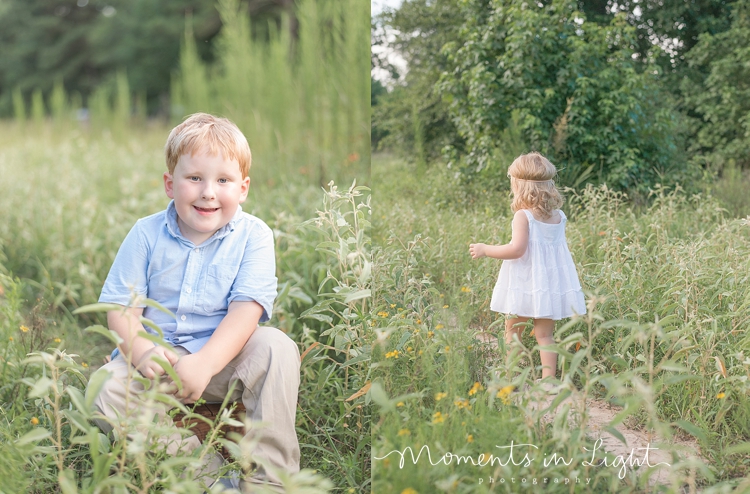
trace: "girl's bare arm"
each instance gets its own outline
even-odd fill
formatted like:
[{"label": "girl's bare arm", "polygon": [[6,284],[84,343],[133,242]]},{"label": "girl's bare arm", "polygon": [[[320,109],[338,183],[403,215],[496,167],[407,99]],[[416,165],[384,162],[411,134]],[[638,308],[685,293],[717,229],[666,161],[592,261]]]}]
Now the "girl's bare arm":
[{"label": "girl's bare arm", "polygon": [[512,237],[510,243],[502,245],[489,245],[481,243],[470,245],[470,253],[473,259],[477,259],[483,257],[488,257],[505,260],[516,259],[522,257],[526,251],[528,244],[529,227],[528,220],[524,212],[519,210],[515,213],[512,224]]}]

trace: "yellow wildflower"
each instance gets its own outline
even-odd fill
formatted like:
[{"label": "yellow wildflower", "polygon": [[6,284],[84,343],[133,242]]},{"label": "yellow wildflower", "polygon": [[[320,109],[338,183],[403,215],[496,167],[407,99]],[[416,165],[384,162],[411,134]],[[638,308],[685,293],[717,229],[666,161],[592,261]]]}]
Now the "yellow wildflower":
[{"label": "yellow wildflower", "polygon": [[390,308],[395,308],[396,306],[396,304],[390,304]]},{"label": "yellow wildflower", "polygon": [[434,336],[434,332],[429,330],[427,334],[428,338],[432,338]]},{"label": "yellow wildflower", "polygon": [[397,407],[401,407],[405,406],[404,402],[401,401],[396,404]]},{"label": "yellow wildflower", "polygon": [[398,350],[394,350],[390,352],[387,352],[385,355],[386,359],[391,358],[395,358],[396,360],[399,356],[399,352]]},{"label": "yellow wildflower", "polygon": [[409,487],[400,492],[402,493],[400,494],[418,494],[418,491],[410,487]]},{"label": "yellow wildflower", "polygon": [[444,350],[445,352],[449,352],[450,350],[450,346],[445,346]]},{"label": "yellow wildflower", "polygon": [[61,339],[59,338],[55,338],[54,341],[56,343],[60,343],[61,341]]},{"label": "yellow wildflower", "polygon": [[439,324],[437,325],[436,325],[435,329],[439,330],[444,328],[444,325],[443,324]]},{"label": "yellow wildflower", "polygon": [[409,352],[413,351],[413,347],[409,346],[408,348],[407,346],[407,352]]},{"label": "yellow wildflower", "polygon": [[726,396],[724,392],[721,392],[717,394],[717,398],[720,399],[722,399]]},{"label": "yellow wildflower", "polygon": [[384,318],[388,317],[389,315],[389,313],[384,311],[379,311],[377,314],[379,317]]},{"label": "yellow wildflower", "polygon": [[482,385],[478,382],[475,382],[472,387],[468,392],[469,395],[471,396],[475,394],[479,391],[483,389]]},{"label": "yellow wildflower", "polygon": [[407,429],[400,429],[398,432],[397,436],[405,436],[410,435],[410,431]]},{"label": "yellow wildflower", "polygon": [[13,337],[11,337],[13,336],[9,337],[9,341],[14,341]]},{"label": "yellow wildflower", "polygon": [[447,396],[447,393],[443,392],[440,392],[435,394],[435,399],[436,401],[440,401],[441,400]]},{"label": "yellow wildflower", "polygon": [[88,366],[89,365],[85,362],[82,362],[82,367],[87,368]]},{"label": "yellow wildflower", "polygon": [[462,287],[461,288],[461,292],[468,293],[470,293],[472,291],[470,287],[464,287],[466,286]]},{"label": "yellow wildflower", "polygon": [[21,325],[19,329],[20,329],[21,332],[25,332],[24,333],[29,331],[29,328],[27,326],[23,325]]},{"label": "yellow wildflower", "polygon": [[496,396],[502,400],[504,404],[508,405],[510,401],[509,397],[513,390],[514,390],[514,386],[510,385],[506,386],[499,390]]},{"label": "yellow wildflower", "polygon": [[471,410],[471,406],[469,401],[466,399],[460,398],[454,401],[454,405],[460,409],[464,408],[468,410]]},{"label": "yellow wildflower", "polygon": [[473,435],[471,434],[470,433],[467,437],[467,441],[468,443],[472,443],[474,439],[473,440]]},{"label": "yellow wildflower", "polygon": [[473,349],[473,345],[468,345],[467,348],[467,350],[471,350]]},{"label": "yellow wildflower", "polygon": [[445,309],[449,308],[449,305],[447,304],[446,303],[443,307],[443,309]]},{"label": "yellow wildflower", "polygon": [[433,415],[432,423],[436,424],[445,422],[444,421],[446,416],[441,413],[439,411],[434,414]]},{"label": "yellow wildflower", "polygon": [[421,319],[417,319],[416,322],[416,324],[420,324],[422,323]]},{"label": "yellow wildflower", "polygon": [[30,419],[30,423],[35,426],[39,424],[39,421],[37,417],[33,417]]}]

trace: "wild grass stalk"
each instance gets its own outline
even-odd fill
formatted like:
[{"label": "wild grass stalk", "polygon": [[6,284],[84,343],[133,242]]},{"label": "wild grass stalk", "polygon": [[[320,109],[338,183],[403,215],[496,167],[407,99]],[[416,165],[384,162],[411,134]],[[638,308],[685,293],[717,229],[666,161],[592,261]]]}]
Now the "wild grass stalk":
[{"label": "wild grass stalk", "polygon": [[[296,14],[299,25],[298,40],[291,37],[288,18],[284,18],[280,26],[269,24],[267,40],[258,39],[251,31],[249,18],[236,0],[220,0],[219,5],[223,26],[217,46],[217,64],[209,67],[198,58],[192,35],[187,31],[181,58],[180,72],[173,81],[172,100],[176,120],[196,111],[215,112],[232,118],[248,136],[257,162],[267,169],[276,168],[275,176],[283,175],[288,181],[306,177],[308,182],[324,185],[330,180],[349,182],[356,176],[361,179],[369,173],[369,47],[366,29],[369,22],[369,7],[363,0],[325,1],[304,1],[299,3]],[[263,180],[271,180],[270,176],[261,175]]]}]

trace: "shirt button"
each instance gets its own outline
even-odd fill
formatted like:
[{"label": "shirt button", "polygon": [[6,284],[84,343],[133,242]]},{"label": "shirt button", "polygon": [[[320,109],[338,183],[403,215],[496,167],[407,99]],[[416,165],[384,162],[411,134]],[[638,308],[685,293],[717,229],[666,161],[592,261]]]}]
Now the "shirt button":
[{"label": "shirt button", "polygon": [[198,248],[194,248],[194,252],[198,252],[200,250]]},{"label": "shirt button", "polygon": [[182,321],[185,321],[186,319],[186,315],[182,315],[181,318]]},{"label": "shirt button", "polygon": [[189,286],[186,290],[186,291],[188,294],[192,293],[192,290]]}]

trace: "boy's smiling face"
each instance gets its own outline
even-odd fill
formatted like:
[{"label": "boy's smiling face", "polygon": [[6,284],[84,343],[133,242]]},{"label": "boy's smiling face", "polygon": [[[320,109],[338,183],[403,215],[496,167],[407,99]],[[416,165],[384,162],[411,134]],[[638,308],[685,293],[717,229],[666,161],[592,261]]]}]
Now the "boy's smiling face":
[{"label": "boy's smiling face", "polygon": [[201,244],[232,219],[237,210],[237,206],[246,200],[250,181],[249,177],[243,178],[238,162],[234,160],[227,160],[221,155],[211,155],[201,151],[193,155],[185,154],[181,155],[172,174],[167,171],[164,175],[164,183],[167,196],[174,200],[180,230],[183,236],[197,245]]}]

